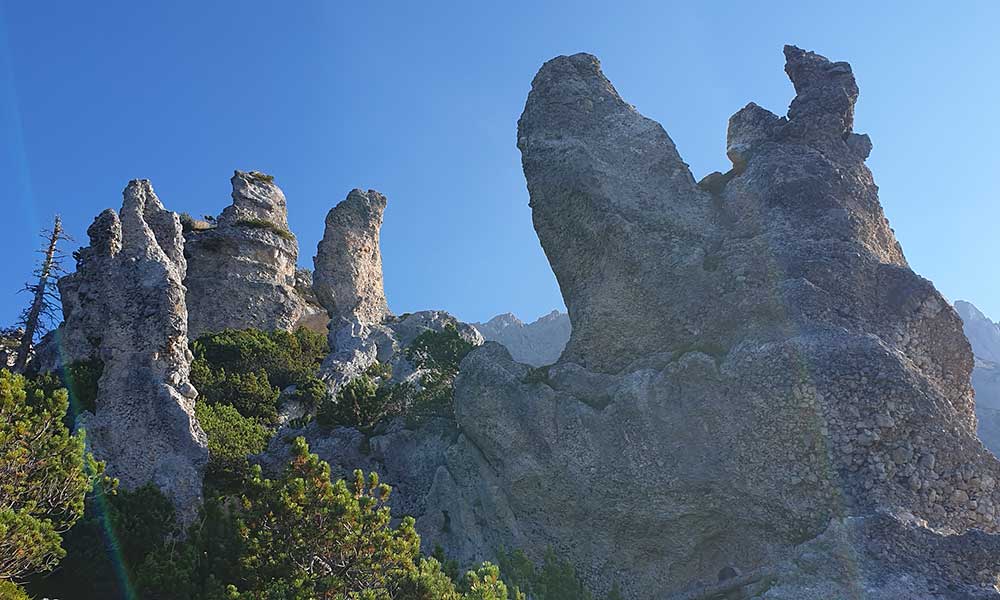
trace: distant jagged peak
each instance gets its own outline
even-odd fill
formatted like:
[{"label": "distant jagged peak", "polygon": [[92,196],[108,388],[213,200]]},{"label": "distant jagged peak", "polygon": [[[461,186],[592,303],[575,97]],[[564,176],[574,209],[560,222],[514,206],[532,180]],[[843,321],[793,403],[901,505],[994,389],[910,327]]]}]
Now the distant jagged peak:
[{"label": "distant jagged peak", "polygon": [[506,312],[495,316],[488,320],[484,325],[498,328],[511,326],[520,327],[525,326],[524,322],[511,312]]},{"label": "distant jagged peak", "polygon": [[963,329],[972,347],[973,353],[979,361],[986,361],[1000,364],[1000,323],[994,322],[973,304],[967,301],[959,300],[954,303],[956,310],[963,322]]},{"label": "distant jagged peak", "polygon": [[997,325],[997,323],[993,321],[983,313],[980,309],[970,302],[962,300],[956,300],[954,303],[956,310],[963,319],[968,321],[979,322],[979,321],[986,322],[992,325]]}]

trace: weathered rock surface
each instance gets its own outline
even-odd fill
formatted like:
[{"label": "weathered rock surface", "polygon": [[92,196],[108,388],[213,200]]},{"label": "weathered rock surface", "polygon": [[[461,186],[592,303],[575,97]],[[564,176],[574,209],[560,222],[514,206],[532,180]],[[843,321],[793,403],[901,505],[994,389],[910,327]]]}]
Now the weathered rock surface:
[{"label": "weathered rock surface", "polygon": [[1000,326],[989,319],[972,304],[964,301],[955,301],[955,308],[962,319],[964,331],[971,345],[976,360],[972,375],[972,382],[976,395],[976,413],[978,420],[978,434],[983,443],[995,454],[1000,455]]},{"label": "weathered rock surface", "polygon": [[232,176],[233,202],[216,220],[215,228],[189,227],[186,231],[185,255],[189,264],[186,280],[190,335],[194,338],[206,333],[227,328],[243,329],[247,328],[292,330],[299,325],[322,319],[323,310],[301,291],[303,275],[297,272],[298,243],[288,228],[286,198],[271,177],[255,172],[237,172]]},{"label": "weathered rock surface", "polygon": [[499,315],[484,323],[476,323],[472,324],[483,336],[486,341],[494,341],[506,347],[515,360],[535,367],[552,364],[558,360],[570,336],[571,327],[568,315],[556,310],[530,323],[525,323],[510,313]]},{"label": "weathered rock surface", "polygon": [[314,261],[313,286],[316,296],[329,313],[334,331],[349,321],[362,325],[380,324],[389,314],[384,291],[379,237],[387,198],[372,189],[366,192],[356,189],[350,192],[346,199],[331,209],[326,218],[324,236],[318,246]]},{"label": "weathered rock surface", "polygon": [[60,331],[66,363],[98,356],[104,363],[94,415],[85,414],[80,423],[87,431],[87,440],[96,457],[107,462],[108,471],[128,490],[153,482],[173,503],[183,524],[193,520],[201,500],[202,475],[208,456],[205,436],[192,413],[197,392],[188,380],[191,357],[187,344],[187,314],[183,282],[186,268],[182,232],[178,214],[165,210],[147,180],[134,180],[126,187],[120,215],[109,209],[100,214],[88,230],[90,245],[77,252],[77,272],[60,279],[65,321]]},{"label": "weathered rock surface", "polygon": [[306,328],[318,333],[327,333],[330,319],[326,309],[320,304],[313,288],[313,275],[311,270],[300,268],[296,268],[294,289],[302,300],[302,313],[296,325]]},{"label": "weathered rock surface", "polygon": [[[780,575],[769,584],[784,597],[806,597],[807,586],[777,567],[839,519],[885,511],[909,516],[941,533],[997,530],[1000,464],[977,440],[970,374],[974,362],[958,316],[930,282],[912,273],[881,209],[866,160],[871,142],[851,130],[857,89],[850,66],[786,46],[786,68],[797,93],[785,118],[750,104],[730,119],[727,148],[734,169],[696,183],[664,130],[622,100],[589,54],[555,58],[543,66],[534,81],[517,133],[537,232],[560,284],[572,323],[572,336],[560,360],[541,374],[515,362],[500,346],[489,344],[467,356],[456,384],[456,418],[461,437],[449,450],[420,524],[424,535],[466,560],[485,558],[500,544],[540,555],[549,545],[570,558],[598,592],[619,581],[627,598],[663,598],[713,581],[724,568],[749,572],[772,565]],[[948,564],[976,563],[976,576],[957,569],[949,577],[985,594],[1000,568],[998,556],[965,557],[979,550],[944,537]],[[865,598],[898,598],[889,569],[875,566],[886,580],[864,573],[844,585],[865,585]],[[902,571],[930,573],[948,566],[930,552]],[[885,553],[903,555],[900,536],[886,537]]]}]

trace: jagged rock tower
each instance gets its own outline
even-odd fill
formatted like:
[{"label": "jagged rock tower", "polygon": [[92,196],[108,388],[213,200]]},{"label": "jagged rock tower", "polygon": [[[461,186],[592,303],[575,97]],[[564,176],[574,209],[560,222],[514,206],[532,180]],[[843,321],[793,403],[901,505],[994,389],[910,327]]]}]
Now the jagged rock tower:
[{"label": "jagged rock tower", "polygon": [[277,329],[290,330],[316,317],[323,310],[310,302],[308,274],[297,271],[298,243],[288,227],[286,198],[272,177],[256,172],[236,171],[231,180],[233,203],[217,218],[215,227],[192,227],[186,233],[185,252],[189,266],[185,284],[188,290],[189,326],[191,338],[227,328],[273,330]]},{"label": "jagged rock tower", "polygon": [[151,482],[161,489],[175,505],[181,523],[191,523],[201,502],[203,472],[208,456],[205,435],[192,414],[196,391],[188,380],[191,357],[187,344],[187,315],[183,282],[186,267],[179,216],[164,209],[147,180],[133,180],[126,187],[120,215],[109,209],[100,214],[88,230],[91,244],[78,252],[77,272],[59,280],[65,319],[61,337],[64,363],[99,357],[105,365],[98,386],[96,413],[83,419],[89,445],[97,458],[107,462],[109,474],[120,479],[122,486],[129,490]]}]

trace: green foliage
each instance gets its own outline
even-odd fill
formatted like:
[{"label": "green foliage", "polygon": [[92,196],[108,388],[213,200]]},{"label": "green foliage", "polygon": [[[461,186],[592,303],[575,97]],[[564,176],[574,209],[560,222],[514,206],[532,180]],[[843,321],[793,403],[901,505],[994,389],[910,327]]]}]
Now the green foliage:
[{"label": "green foliage", "polygon": [[459,578],[459,566],[457,561],[447,558],[443,547],[437,543],[431,556],[440,563],[441,570],[454,582],[458,584]]},{"label": "green foliage", "polygon": [[[550,548],[545,552],[541,568],[536,568],[533,562],[520,549],[508,554],[501,550],[498,554],[498,562],[508,585],[517,591],[523,593],[531,600],[590,600],[594,597],[586,588],[569,562],[562,559]],[[608,600],[620,600],[620,594],[616,584],[608,596]]]},{"label": "green foliage", "polygon": [[528,369],[527,373],[523,379],[524,383],[529,384],[542,383],[547,384],[549,381],[549,377],[551,365],[547,365]]},{"label": "green foliage", "polygon": [[19,586],[11,581],[4,580],[0,580],[0,599],[5,600],[31,600],[25,591]]},{"label": "green foliage", "polygon": [[400,579],[399,584],[398,598],[409,600],[462,600],[462,595],[456,590],[455,583],[446,571],[443,565],[434,557],[419,560],[415,570],[406,571]]},{"label": "green foliage", "polygon": [[388,416],[402,413],[408,405],[411,387],[407,384],[385,385],[380,382],[392,376],[390,367],[376,362],[367,372],[345,384],[338,392],[336,398],[320,405],[316,418],[320,426],[328,429],[339,426],[355,427],[364,431],[370,431],[379,422]]},{"label": "green foliage", "polygon": [[295,399],[306,407],[310,411],[316,409],[323,401],[326,397],[327,393],[327,387],[325,383],[316,377],[309,377],[303,382],[297,385],[294,395]]},{"label": "green foliage", "polygon": [[240,577],[229,587],[230,598],[244,600],[326,598],[368,600],[508,600],[507,590],[496,567],[488,564],[467,576],[467,592],[461,595],[454,583],[435,558],[420,558],[420,541],[409,516],[392,528],[388,502],[391,490],[374,473],[367,476],[356,470],[352,481],[330,481],[329,466],[311,453],[302,437],[293,442],[293,455],[289,467],[277,481],[263,478],[258,470],[241,497],[236,519],[242,549]]},{"label": "green foliage", "polygon": [[420,379],[421,390],[415,394],[409,413],[412,417],[418,419],[428,415],[449,416],[453,415],[453,386],[461,361],[474,348],[473,344],[462,338],[457,328],[452,323],[440,331],[428,330],[419,335],[405,351],[407,357],[417,369],[427,370]]},{"label": "green foliage", "polygon": [[256,180],[269,183],[273,183],[274,179],[274,176],[257,171],[251,171],[247,174]]},{"label": "green foliage", "polygon": [[239,559],[243,552],[241,543],[230,508],[217,500],[208,500],[203,508],[201,517],[189,530],[183,542],[162,544],[147,555],[135,573],[134,581],[139,597],[145,600],[221,600],[230,598],[224,582],[239,580]]},{"label": "green foliage", "polygon": [[[486,561],[478,570],[467,573],[467,581],[468,591],[464,598],[470,600],[505,600],[509,597],[507,587],[500,576],[500,571],[498,567]],[[518,592],[517,597],[521,596]]]},{"label": "green foliage", "polygon": [[96,358],[89,360],[75,362],[65,366],[57,374],[53,373],[38,374],[26,379],[26,388],[31,393],[36,390],[40,390],[45,394],[50,394],[62,389],[69,393],[69,405],[64,422],[68,428],[73,429],[77,416],[83,411],[96,412],[96,400],[98,392],[98,383],[103,371],[104,364],[102,360]]},{"label": "green foliage", "polygon": [[111,493],[98,489],[87,497],[85,517],[64,536],[67,555],[58,569],[50,574],[33,578],[27,587],[34,595],[61,598],[101,599],[127,597],[123,580],[131,580],[147,555],[164,544],[175,531],[173,506],[154,486],[145,486],[133,491],[119,491]]},{"label": "green foliage", "polygon": [[213,370],[201,364],[192,364],[191,379],[200,394],[200,403],[217,404],[235,407],[239,413],[249,418],[254,418],[273,425],[277,419],[280,390],[269,382],[268,375],[263,369],[244,373],[236,371],[228,371],[224,368]]},{"label": "green foliage", "polygon": [[375,362],[367,372],[345,384],[338,392],[336,397],[321,404],[317,413],[317,422],[324,428],[347,426],[369,431],[388,416],[404,414],[413,422],[429,416],[453,416],[453,386],[461,361],[474,346],[462,338],[454,325],[450,324],[440,331],[429,330],[420,334],[403,352],[418,370],[422,371],[419,388],[407,382],[391,385],[383,383],[391,377],[390,365]]},{"label": "green foliage", "polygon": [[320,364],[328,352],[326,336],[301,328],[293,333],[281,331],[265,332],[257,330],[228,330],[203,336],[191,343],[195,358],[192,364],[191,379],[200,394],[200,400],[212,404],[224,404],[236,407],[243,416],[258,419],[267,424],[274,424],[277,414],[277,405],[281,390],[295,384],[299,399],[314,407],[325,396],[325,385],[315,377]]},{"label": "green foliage", "polygon": [[79,361],[72,363],[61,371],[63,386],[68,390],[73,407],[77,412],[85,410],[94,413],[96,412],[96,401],[98,390],[98,382],[103,372],[104,365],[102,359],[97,358],[85,361]]},{"label": "green foliage", "polygon": [[10,580],[53,569],[65,553],[60,544],[62,535],[83,515],[85,496],[103,471],[103,466],[85,452],[83,431],[73,436],[63,423],[68,406],[68,396],[64,390],[52,391],[28,384],[23,377],[0,369],[0,580]]},{"label": "green foliage", "polygon": [[226,492],[235,490],[247,475],[250,466],[247,457],[264,451],[272,432],[256,418],[244,417],[234,406],[223,404],[209,404],[198,401],[195,408],[196,417],[207,435],[210,457],[205,477],[205,485],[216,492]]},{"label": "green foliage", "polygon": [[295,236],[287,229],[281,227],[269,221],[262,219],[242,219],[235,222],[235,225],[249,228],[269,230],[282,238],[290,241],[295,240]]},{"label": "green foliage", "polygon": [[457,373],[462,359],[474,348],[473,344],[462,338],[455,324],[449,324],[439,331],[429,330],[422,333],[406,348],[406,356],[416,367],[442,371],[448,373]]},{"label": "green foliage", "polygon": [[[304,439],[298,437],[293,444],[291,464],[281,479],[274,481],[261,478],[259,468],[242,496],[238,525],[247,550],[241,560],[245,578],[242,588],[252,590],[269,590],[276,587],[296,598],[329,597],[369,592],[386,599],[401,573],[412,568],[419,554],[419,541],[412,518],[405,518],[397,528],[390,527],[389,488],[373,474],[366,478],[357,470],[350,486],[343,480],[331,483],[329,466],[310,453]],[[255,591],[240,598],[268,598],[274,595]]]},{"label": "green foliage", "polygon": [[[28,590],[37,595],[87,600],[127,598],[151,600],[509,600],[511,596],[497,566],[487,563],[466,575],[459,589],[453,581],[455,565],[419,555],[420,541],[410,517],[393,527],[388,502],[392,491],[373,474],[355,473],[352,480],[331,482],[329,466],[311,453],[302,437],[293,442],[291,463],[279,478],[267,480],[256,466],[241,493],[228,500],[208,499],[198,519],[182,540],[174,529],[173,508],[160,492],[150,487],[114,495],[95,493],[89,498],[87,516],[66,536],[70,553],[60,570],[31,582]],[[525,596],[514,593],[513,600],[524,600]]]}]

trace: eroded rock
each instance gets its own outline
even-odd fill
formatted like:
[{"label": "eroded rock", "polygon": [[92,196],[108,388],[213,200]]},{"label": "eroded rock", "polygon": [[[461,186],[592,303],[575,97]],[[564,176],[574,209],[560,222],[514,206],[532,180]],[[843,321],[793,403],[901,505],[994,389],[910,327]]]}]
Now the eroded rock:
[{"label": "eroded rock", "polygon": [[346,199],[331,209],[326,218],[324,236],[318,246],[314,261],[313,288],[322,306],[326,308],[336,329],[346,322],[355,322],[361,325],[379,324],[389,313],[384,291],[379,237],[387,198],[372,189],[366,192],[356,189],[350,192]]},{"label": "eroded rock", "polygon": [[288,227],[286,198],[271,176],[255,172],[236,171],[232,178],[233,202],[219,216],[214,227],[189,227],[186,231],[185,253],[189,266],[186,280],[190,335],[194,338],[208,332],[216,332],[228,328],[240,329],[255,328],[267,331],[279,329],[289,331],[300,325],[314,322],[324,312],[301,289],[302,274],[297,273],[298,243]]},{"label": "eroded rock", "polygon": [[[456,416],[463,439],[448,452],[449,492],[437,496],[453,522],[459,505],[476,532],[444,533],[432,526],[444,517],[424,514],[422,533],[468,560],[489,558],[489,543],[522,548],[537,557],[549,546],[569,557],[598,592],[618,582],[628,598],[667,597],[715,580],[725,568],[747,574],[785,560],[801,542],[822,534],[832,520],[889,510],[912,514],[927,532],[997,531],[1000,463],[978,443],[970,378],[973,359],[956,313],[928,281],[911,272],[878,203],[876,187],[864,162],[871,146],[851,129],[858,90],[849,66],[788,46],[785,67],[798,92],[785,118],[751,104],[730,119],[728,150],[734,169],[697,185],[664,130],[622,100],[589,54],[560,57],[544,64],[534,81],[517,131],[536,229],[561,287],[573,326],[570,340],[557,365],[537,372],[513,361],[502,348],[489,344],[467,356],[456,384]],[[1000,570],[1000,559],[981,557],[982,576],[953,575],[970,589],[982,589]],[[866,588],[867,597],[898,597],[877,582]],[[962,563],[962,545],[949,544],[950,563]],[[943,566],[925,554],[927,570]],[[885,551],[902,552],[891,540]]]},{"label": "eroded rock", "polygon": [[197,393],[189,380],[191,356],[188,346],[184,280],[186,265],[181,225],[177,214],[164,209],[147,180],[134,180],[126,187],[120,214],[108,209],[99,215],[88,231],[91,244],[77,253],[77,272],[60,280],[65,320],[62,330],[63,347],[69,362],[96,357],[102,359],[105,367],[99,381],[95,415],[85,413],[79,424],[87,430],[87,441],[97,459],[106,461],[108,473],[118,479],[126,490],[153,483],[173,502],[182,525],[192,522],[202,498],[202,475],[208,456],[206,437],[192,414]]}]

